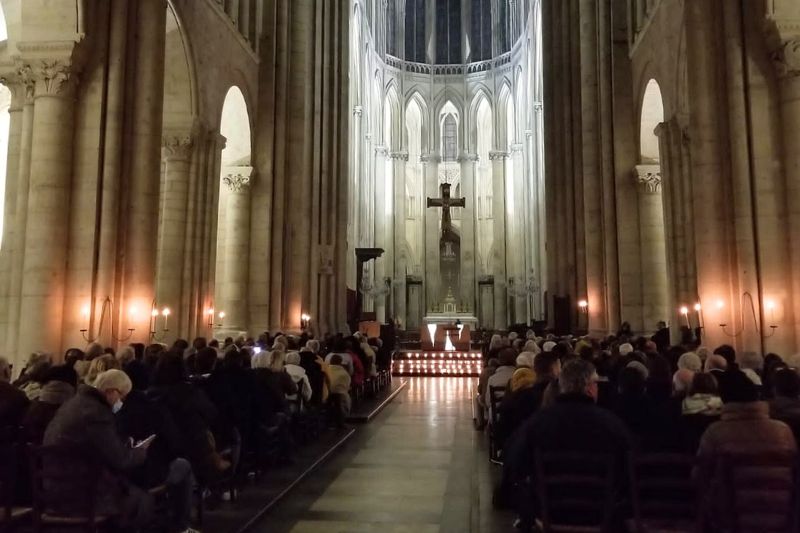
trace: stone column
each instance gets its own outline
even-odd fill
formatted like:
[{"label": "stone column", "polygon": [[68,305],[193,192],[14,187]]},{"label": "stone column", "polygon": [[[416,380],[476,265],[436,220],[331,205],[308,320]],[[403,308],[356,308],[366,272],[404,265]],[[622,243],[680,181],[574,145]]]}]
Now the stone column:
[{"label": "stone column", "polygon": [[[425,273],[425,312],[429,313],[434,306],[441,303],[439,269],[439,249],[441,212],[439,208],[427,208],[423,200],[425,234],[422,240],[425,245],[425,257],[424,261]],[[421,156],[424,164],[425,197],[436,198],[440,196],[438,175],[441,158],[436,152]]]},{"label": "stone column", "polygon": [[15,249],[15,236],[18,229],[15,223],[17,208],[17,203],[20,157],[23,123],[23,109],[26,98],[25,88],[16,75],[1,80],[11,92],[11,100],[9,110],[9,130],[6,181],[4,204],[2,249],[0,251],[0,298],[0,332],[4,333],[6,341],[10,335],[9,327],[11,286],[11,274],[13,258],[16,254]]},{"label": "stone column", "polygon": [[661,182],[661,168],[657,165],[640,165],[635,168],[635,177],[639,190],[640,235],[642,254],[642,289],[644,305],[642,318],[645,331],[655,331],[657,323],[662,320],[667,321],[671,316],[668,306],[669,292],[667,281],[666,243]]},{"label": "stone column", "polygon": [[64,59],[40,61],[34,68],[35,87],[29,193],[27,207],[27,224],[20,310],[19,340],[16,353],[25,354],[38,350],[61,353],[70,200],[75,88],[77,84],[70,62]]},{"label": "stone column", "polygon": [[[793,30],[788,20],[779,19],[775,20],[776,28],[773,36],[776,65],[780,80],[780,116],[782,120],[783,160],[787,197],[788,214],[790,230],[789,243],[793,265],[797,265],[800,260],[800,151],[797,144],[797,134],[800,129],[800,29],[800,25],[796,25]],[[795,323],[793,327],[796,336],[800,337],[800,275],[795,267],[792,286]]]},{"label": "stone column", "polygon": [[13,247],[14,253],[10,259],[10,275],[8,305],[8,333],[6,341],[6,350],[8,354],[18,354],[17,346],[19,334],[21,291],[25,252],[25,239],[27,227],[27,223],[29,188],[32,142],[35,81],[31,67],[26,65],[21,68],[18,73],[24,100],[22,115],[21,135],[17,173],[17,191],[15,201],[15,218],[5,223],[15,225]]},{"label": "stone column", "polygon": [[466,200],[466,206],[462,209],[461,230],[461,301],[468,306],[470,313],[476,313],[476,247],[475,224],[477,196],[475,186],[475,172],[478,158],[477,154],[465,153],[460,156],[461,172],[462,195]]},{"label": "stone column", "polygon": [[[516,143],[511,146],[510,161],[513,172],[505,178],[511,182],[506,185],[511,189],[514,205],[513,216],[509,216],[509,247],[507,251],[509,271],[509,277],[513,276],[518,289],[528,284],[529,278],[529,272],[526,267],[530,258],[532,257],[531,244],[526,231],[527,223],[527,204],[524,184],[526,180],[525,163],[523,155],[524,145]],[[513,304],[513,323],[528,323],[528,306],[529,296],[520,292],[511,296]]]},{"label": "stone column", "polygon": [[225,239],[224,259],[225,265],[222,283],[222,306],[218,310],[226,313],[222,330],[229,334],[239,334],[247,330],[248,318],[248,298],[250,227],[250,186],[253,173],[253,167],[229,167],[224,170],[223,183],[227,188],[226,220],[224,229]]},{"label": "stone column", "polygon": [[400,322],[402,329],[406,329],[407,317],[407,304],[406,300],[407,290],[406,284],[407,276],[406,235],[406,189],[405,171],[408,160],[408,152],[392,152],[390,156],[393,164],[394,188],[394,272],[393,317]]},{"label": "stone column", "polygon": [[493,199],[492,204],[494,243],[492,258],[492,271],[494,278],[494,328],[500,330],[508,328],[508,303],[506,249],[506,213],[505,198],[506,194],[505,173],[506,162],[510,154],[505,151],[491,151],[490,156],[492,167]]},{"label": "stone column", "polygon": [[155,297],[158,220],[159,213],[161,152],[163,137],[163,107],[166,12],[166,0],[139,0],[137,4],[138,10],[137,30],[139,38],[136,43],[136,76],[129,88],[133,97],[130,105],[131,131],[126,147],[130,156],[126,213],[123,217],[124,252],[123,273],[124,286],[117,307],[118,329],[122,331],[129,328],[136,328],[136,333],[131,342],[146,342],[149,336],[149,313],[141,312],[138,317],[127,317],[127,310],[133,305],[143,310],[148,309]]},{"label": "stone column", "polygon": [[239,19],[239,8],[240,0],[226,0],[226,12],[234,25],[238,27]]},{"label": "stone column", "polygon": [[248,42],[251,42],[250,21],[251,0],[240,0],[239,11],[238,26],[240,32]]},{"label": "stone column", "polygon": [[[387,252],[375,261],[374,276],[373,282],[376,288],[384,288],[385,279],[392,269],[393,262],[392,251],[388,245],[387,236],[387,229],[391,224],[390,218],[391,209],[386,205],[387,191],[386,174],[385,170],[388,153],[385,146],[375,146],[374,151],[375,166],[374,175],[375,191],[372,199],[374,218],[374,246],[383,249]],[[387,315],[386,305],[389,299],[389,294],[378,297],[373,303],[377,322],[385,323]]]},{"label": "stone column", "polygon": [[[171,322],[177,325],[182,323],[183,280],[187,224],[188,196],[190,177],[190,166],[193,147],[193,140],[190,134],[164,136],[163,144],[164,182],[161,192],[161,210],[160,215],[156,278],[156,301],[159,308],[168,307],[172,312]],[[174,338],[185,333],[176,330],[170,337]]]}]

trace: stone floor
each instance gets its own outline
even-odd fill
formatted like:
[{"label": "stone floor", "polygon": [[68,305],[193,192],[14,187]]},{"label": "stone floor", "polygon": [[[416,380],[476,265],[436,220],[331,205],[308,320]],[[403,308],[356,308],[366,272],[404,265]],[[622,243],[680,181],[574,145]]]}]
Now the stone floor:
[{"label": "stone floor", "polygon": [[471,397],[474,380],[466,378],[412,378],[407,386],[388,407],[368,424],[358,428],[356,433],[330,461],[305,479],[263,517],[250,531],[276,533],[490,533],[512,531],[512,516],[491,510],[491,489],[498,472],[488,463],[483,435],[472,429]]}]

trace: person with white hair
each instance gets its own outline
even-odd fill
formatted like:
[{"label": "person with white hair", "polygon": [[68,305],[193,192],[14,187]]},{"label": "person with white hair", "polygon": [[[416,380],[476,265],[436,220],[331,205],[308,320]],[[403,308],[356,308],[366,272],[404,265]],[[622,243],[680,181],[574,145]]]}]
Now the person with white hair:
[{"label": "person with white hair", "polygon": [[321,349],[320,342],[320,341],[315,339],[311,339],[306,342],[306,346],[305,347],[309,349],[314,355],[319,355]]},{"label": "person with white hair", "polygon": [[533,369],[534,361],[536,357],[537,353],[527,351],[523,351],[517,356],[516,361],[516,365],[517,369],[522,368],[526,368]]},{"label": "person with white hair", "polygon": [[292,378],[284,369],[286,356],[281,350],[274,350],[270,352],[262,352],[252,357],[251,364],[254,372],[260,398],[265,412],[273,415],[290,413],[287,398],[298,393],[298,388]]},{"label": "person with white hair", "polygon": [[133,347],[129,345],[122,348],[116,354],[116,358],[119,363],[120,367],[124,367],[128,364],[135,360],[135,351]]},{"label": "person with white hair", "polygon": [[542,347],[542,351],[546,353],[549,353],[553,351],[553,350],[557,345],[557,343],[551,340],[546,342],[545,342]]},{"label": "person with white hair", "polygon": [[628,355],[634,351],[632,344],[628,343],[624,343],[619,346],[619,354],[624,357]]},{"label": "person with white hair", "polygon": [[531,352],[535,354],[541,353],[541,349],[535,340],[531,339],[524,344],[522,351],[525,352]]},{"label": "person with white hair", "polygon": [[[81,385],[76,395],[62,405],[45,431],[44,446],[76,447],[99,460],[105,471],[99,479],[97,514],[114,516],[123,513],[121,527],[140,528],[150,523],[153,516],[153,501],[149,495],[128,481],[125,472],[144,463],[151,440],[132,447],[123,441],[118,433],[114,414],[120,410],[126,397],[132,389],[132,383],[128,376],[120,370],[112,369],[98,375],[93,386]],[[52,463],[45,468],[57,469],[59,465]]]},{"label": "person with white hair", "polygon": [[[312,391],[308,377],[305,370],[301,365],[301,357],[299,352],[293,351],[286,354],[286,360],[285,371],[292,379],[299,390],[299,393],[302,397],[304,402],[307,403],[311,400]],[[294,400],[297,396],[295,394],[288,397],[289,400]]]}]

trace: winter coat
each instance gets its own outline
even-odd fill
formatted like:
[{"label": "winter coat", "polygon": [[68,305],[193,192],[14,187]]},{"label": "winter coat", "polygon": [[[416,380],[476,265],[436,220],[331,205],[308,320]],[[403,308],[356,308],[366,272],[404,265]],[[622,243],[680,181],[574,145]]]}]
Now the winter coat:
[{"label": "winter coat", "polygon": [[[97,459],[103,467],[98,494],[99,499],[97,509],[98,514],[113,515],[130,506],[126,499],[141,496],[128,482],[126,472],[144,463],[147,451],[143,448],[130,448],[120,437],[117,432],[115,417],[103,394],[92,387],[82,385],[75,396],[62,405],[45,431],[43,442],[45,446],[73,446],[78,447]],[[50,462],[50,468],[58,468]]]},{"label": "winter coat", "polygon": [[25,393],[16,387],[4,381],[0,381],[0,427],[5,427],[18,426],[28,406],[29,401]]},{"label": "winter coat", "polygon": [[683,399],[682,404],[682,414],[687,415],[704,414],[702,415],[716,416],[721,414],[723,405],[720,396],[709,394],[694,394]]}]

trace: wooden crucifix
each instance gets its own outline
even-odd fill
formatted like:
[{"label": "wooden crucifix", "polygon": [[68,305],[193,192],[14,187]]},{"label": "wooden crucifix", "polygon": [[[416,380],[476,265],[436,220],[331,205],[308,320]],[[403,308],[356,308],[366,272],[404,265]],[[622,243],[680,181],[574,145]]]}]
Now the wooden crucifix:
[{"label": "wooden crucifix", "polygon": [[450,192],[452,186],[448,183],[444,183],[440,185],[441,191],[441,198],[427,198],[427,207],[442,207],[442,233],[444,233],[452,227],[452,221],[450,211],[450,207],[465,207],[466,203],[465,198],[452,198]]}]

